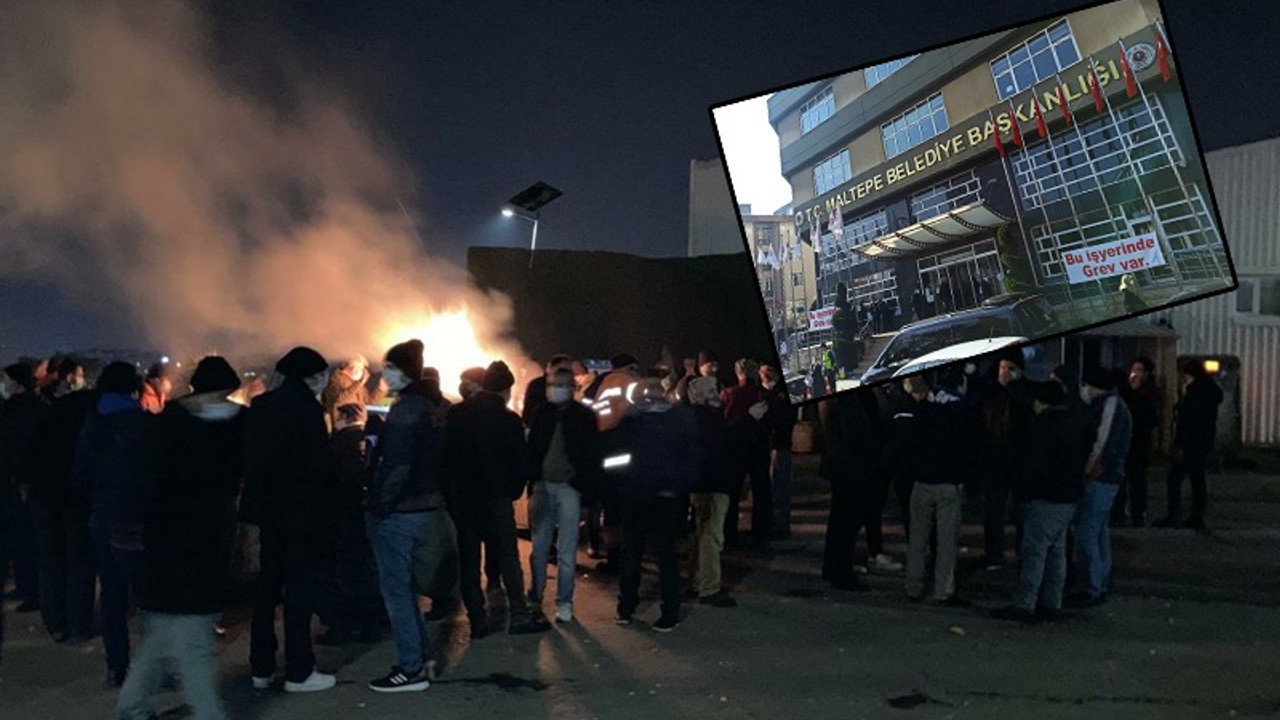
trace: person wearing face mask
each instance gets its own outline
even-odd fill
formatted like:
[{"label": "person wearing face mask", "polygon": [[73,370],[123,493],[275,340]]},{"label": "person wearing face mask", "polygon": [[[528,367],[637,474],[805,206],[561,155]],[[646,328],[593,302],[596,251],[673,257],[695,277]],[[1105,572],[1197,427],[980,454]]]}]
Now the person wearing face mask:
[{"label": "person wearing face mask", "polygon": [[555,615],[557,622],[566,623],[573,620],[573,601],[580,514],[584,496],[590,501],[600,490],[603,456],[593,410],[573,401],[574,380],[572,372],[566,365],[556,369],[549,378],[544,401],[533,413],[528,442],[529,511],[531,519],[533,548],[530,558],[531,587],[530,598],[537,608],[541,603],[547,580],[547,568],[553,537],[556,536],[557,580]]},{"label": "person wearing face mask", "polygon": [[388,389],[386,381],[382,378],[372,393],[368,386],[370,378],[367,359],[361,355],[355,355],[347,360],[330,378],[321,395],[321,402],[325,409],[327,426],[332,430],[336,424],[337,408],[341,406],[356,406],[360,414],[355,420],[362,424],[366,421],[367,405],[380,403],[386,395]]},{"label": "person wearing face mask", "polygon": [[1108,526],[1111,508],[1124,477],[1124,469],[1132,434],[1132,416],[1116,391],[1108,371],[1097,367],[1086,370],[1079,393],[1089,409],[1089,424],[1085,436],[1089,452],[1083,471],[1084,489],[1073,523],[1076,572],[1082,590],[1069,598],[1070,604],[1077,607],[1089,607],[1103,602],[1109,589],[1111,569],[1111,546]]},{"label": "person wearing face mask", "polygon": [[999,358],[995,368],[995,381],[983,387],[978,398],[978,405],[983,433],[983,447],[982,490],[984,498],[984,565],[987,571],[998,571],[1003,567],[1006,544],[1005,534],[1009,516],[1010,495],[1013,484],[1017,457],[1030,413],[1030,407],[1022,379],[1023,361],[1021,353],[1015,352]]},{"label": "person wearing face mask", "polygon": [[492,555],[500,568],[507,596],[510,621],[509,634],[526,634],[549,629],[543,619],[532,615],[527,603],[518,552],[513,503],[525,491],[527,463],[524,430],[520,417],[507,408],[515,378],[504,361],[495,361],[486,369],[481,387],[462,403],[451,408],[446,419],[442,452],[445,497],[458,534],[460,587],[474,640],[487,635],[491,629],[480,582],[480,548],[483,541],[487,555]]},{"label": "person wearing face mask", "polygon": [[31,488],[36,510],[35,518],[40,548],[40,580],[41,610],[45,628],[56,641],[79,645],[92,636],[95,578],[94,546],[88,527],[89,499],[72,483],[72,469],[78,437],[86,419],[97,403],[98,394],[84,386],[84,368],[74,360],[66,359],[59,365],[60,385],[50,406],[48,423],[40,435],[40,482]]},{"label": "person wearing face mask", "polygon": [[280,379],[279,386],[255,398],[244,416],[244,489],[241,510],[242,521],[260,526],[261,569],[256,587],[251,628],[250,666],[254,690],[266,690],[272,686],[276,659],[277,640],[274,627],[277,606],[283,596],[285,639],[285,692],[312,692],[334,687],[335,676],[317,671],[310,629],[319,590],[320,569],[328,553],[335,516],[337,479],[327,454],[327,433],[323,407],[317,399],[327,383],[328,362],[316,351],[306,347],[294,347],[277,362],[275,370]]},{"label": "person wearing face mask", "polygon": [[[367,528],[378,570],[379,581],[395,641],[397,661],[388,675],[369,682],[369,689],[380,692],[424,691],[429,685],[424,619],[419,610],[413,580],[415,560],[439,533],[446,511],[440,462],[446,409],[431,398],[430,383],[422,380],[424,343],[415,339],[394,346],[385,355],[383,376],[389,388],[399,396],[387,417],[375,455],[375,468],[367,493]],[[435,554],[443,555],[445,549],[440,546]]]},{"label": "person wearing face mask", "polygon": [[544,375],[533,379],[526,385],[521,411],[521,417],[526,427],[530,427],[534,413],[539,405],[547,401],[547,390],[551,376],[561,368],[569,369],[573,360],[566,355],[558,354],[552,356],[544,368]]}]

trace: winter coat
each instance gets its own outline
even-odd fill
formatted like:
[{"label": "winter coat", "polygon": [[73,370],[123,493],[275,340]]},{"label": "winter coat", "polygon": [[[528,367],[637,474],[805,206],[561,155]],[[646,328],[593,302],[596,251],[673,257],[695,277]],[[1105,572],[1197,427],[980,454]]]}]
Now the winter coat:
[{"label": "winter coat", "polygon": [[38,482],[32,486],[32,496],[38,501],[50,507],[66,507],[70,504],[86,503],[87,499],[72,483],[72,469],[79,435],[86,419],[96,406],[99,394],[92,390],[81,390],[55,398],[50,405],[45,426],[40,434],[39,443],[41,463]]},{"label": "winter coat", "polygon": [[1035,501],[1064,504],[1076,504],[1083,495],[1083,477],[1078,468],[1083,468],[1088,456],[1086,428],[1081,417],[1064,405],[1049,408],[1032,418],[1028,427],[1025,442],[1025,452],[1019,455],[1019,465],[1014,486],[1014,498],[1020,502]]},{"label": "winter coat", "polygon": [[342,371],[333,373],[321,396],[321,402],[328,419],[329,427],[334,427],[337,408],[347,405],[356,405],[359,409],[356,420],[360,425],[367,421],[367,407],[370,403],[379,401],[383,398],[380,393],[376,397],[372,397],[364,381],[357,381]]},{"label": "winter coat", "polygon": [[336,476],[327,454],[327,435],[323,408],[302,379],[287,377],[279,387],[255,398],[244,418],[244,490],[240,514],[244,521],[303,539],[321,539],[331,527],[335,508]]},{"label": "winter coat", "polygon": [[20,486],[32,486],[38,484],[40,472],[40,457],[38,453],[37,440],[48,419],[49,407],[45,402],[31,393],[24,392],[10,398],[0,408],[0,495]]},{"label": "winter coat", "polygon": [[152,475],[145,504],[143,584],[140,603],[144,609],[165,613],[203,615],[218,613],[225,605],[229,583],[230,560],[224,540],[229,520],[225,510],[238,491],[243,473],[244,407],[225,399],[225,393],[213,392],[171,400],[156,421],[152,447]]},{"label": "winter coat", "polygon": [[1151,397],[1157,394],[1147,386],[1135,391],[1126,384],[1120,389],[1120,395],[1130,412],[1133,423],[1133,431],[1130,446],[1129,457],[1133,459],[1144,459],[1149,457],[1153,433],[1160,425],[1157,404]]},{"label": "winter coat", "polygon": [[771,390],[767,389],[763,391],[766,400],[769,404],[769,410],[764,419],[769,431],[771,449],[788,451],[792,449],[794,430],[797,420],[797,410],[791,403],[786,388],[781,384]]},{"label": "winter coat", "polygon": [[882,475],[881,454],[885,441],[885,429],[875,396],[867,390],[839,395],[828,401],[822,422],[823,434],[823,451],[818,474],[833,483],[870,490]]},{"label": "winter coat", "polygon": [[1187,387],[1183,398],[1176,410],[1177,416],[1174,445],[1189,453],[1197,453],[1206,454],[1212,451],[1215,439],[1218,407],[1223,400],[1223,393],[1216,383],[1209,377],[1202,377],[1195,380]]},{"label": "winter coat", "polygon": [[389,412],[374,453],[375,467],[367,495],[367,509],[375,516],[384,517],[393,513],[413,513],[444,508],[443,484],[441,478],[441,451],[445,433],[444,424],[449,405],[432,399],[429,384],[425,381],[418,381],[404,388]]},{"label": "winter coat", "polygon": [[445,425],[442,453],[446,498],[451,512],[467,511],[497,500],[513,501],[519,498],[525,488],[526,452],[523,425],[518,415],[508,410],[503,396],[479,390],[463,402],[449,409]]},{"label": "winter coat", "polygon": [[767,444],[769,428],[765,421],[769,419],[767,414],[759,421],[749,414],[750,407],[762,401],[767,401],[761,386],[754,381],[740,381],[738,385],[724,389],[721,394],[722,407],[725,418],[725,428],[732,442],[740,448],[745,444],[753,446]]},{"label": "winter coat", "polygon": [[531,417],[531,426],[528,438],[528,468],[526,473],[531,491],[533,485],[543,480],[543,464],[553,440],[557,424],[561,425],[567,454],[573,470],[570,485],[585,496],[587,503],[601,492],[604,481],[603,472],[603,447],[597,431],[595,413],[584,405],[570,401],[561,405],[549,402],[541,403]]},{"label": "winter coat", "polygon": [[149,449],[156,417],[143,411],[136,401],[127,396],[109,393],[101,396],[95,410],[86,417],[78,442],[73,469],[74,485],[91,498],[91,512],[89,526],[92,530],[110,533],[114,542],[128,548],[141,548],[145,498],[151,477]]},{"label": "winter coat", "polygon": [[1125,477],[1125,462],[1128,456],[1132,433],[1132,419],[1126,405],[1114,390],[1094,399],[1089,405],[1090,421],[1088,434],[1089,458],[1085,468],[1086,473],[1094,467],[1094,475],[1085,475],[1091,479],[1110,484],[1121,484]]},{"label": "winter coat", "polygon": [[959,399],[939,390],[919,403],[908,397],[894,417],[898,425],[892,452],[895,464],[905,480],[927,484],[966,484],[972,481],[977,442],[974,436],[965,430],[975,426],[973,418],[965,413],[966,406]]},{"label": "winter coat", "polygon": [[619,493],[624,501],[633,500],[643,501],[665,493],[678,496],[689,492],[698,480],[701,471],[700,446],[697,420],[692,408],[680,404],[661,411],[643,411],[637,408],[628,413],[619,426],[619,433],[630,455],[626,478],[619,487]]}]

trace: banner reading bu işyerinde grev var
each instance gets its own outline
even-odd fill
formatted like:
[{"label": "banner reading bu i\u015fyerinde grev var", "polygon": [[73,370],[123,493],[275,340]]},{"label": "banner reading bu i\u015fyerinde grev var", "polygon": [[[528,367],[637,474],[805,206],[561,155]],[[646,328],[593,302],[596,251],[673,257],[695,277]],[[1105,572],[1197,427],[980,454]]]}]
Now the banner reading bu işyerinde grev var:
[{"label": "banner reading bu i\u015fyerinde grev var", "polygon": [[1062,257],[1070,283],[1074,284],[1118,276],[1162,265],[1166,263],[1155,233],[1150,233],[1075,250],[1063,250]]}]

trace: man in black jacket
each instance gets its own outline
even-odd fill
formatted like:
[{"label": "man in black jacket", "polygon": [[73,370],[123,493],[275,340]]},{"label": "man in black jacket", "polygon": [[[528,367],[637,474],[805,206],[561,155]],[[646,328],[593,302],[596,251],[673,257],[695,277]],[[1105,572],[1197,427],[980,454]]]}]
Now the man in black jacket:
[{"label": "man in black jacket", "polygon": [[226,600],[231,556],[225,543],[225,498],[239,486],[243,460],[242,408],[225,397],[240,385],[236,371],[222,357],[210,356],[201,360],[191,379],[192,394],[168,402],[156,422],[152,444],[147,497],[144,503],[142,610],[143,638],[118,701],[118,716],[131,720],[155,717],[150,697],[161,683],[167,658],[175,660],[180,670],[184,694],[196,717],[223,720],[228,717],[216,691],[217,643],[213,629]]},{"label": "man in black jacket", "polygon": [[1088,456],[1085,426],[1080,415],[1069,409],[1065,390],[1056,381],[1037,384],[1033,391],[1033,415],[1025,440],[1025,452],[1021,453],[1014,495],[1023,508],[1023,534],[1020,552],[1020,573],[1012,605],[992,610],[992,617],[1030,622],[1039,619],[1054,620],[1060,612],[1066,575],[1066,542],[1068,529],[1084,491],[1082,470]]},{"label": "man in black jacket", "polygon": [[531,380],[526,386],[521,411],[521,417],[527,428],[531,427],[534,413],[541,404],[547,401],[547,389],[551,379],[555,372],[562,368],[571,370],[572,358],[562,354],[552,355],[545,367],[545,374]]},{"label": "man in black jacket", "polygon": [[488,634],[489,622],[480,585],[480,542],[495,555],[507,594],[510,616],[509,634],[522,634],[547,630],[547,625],[532,616],[526,600],[517,547],[513,503],[525,489],[526,452],[523,425],[518,415],[508,409],[514,377],[505,362],[496,361],[486,369],[481,388],[450,409],[446,420],[443,449],[445,493],[458,535],[460,587],[474,639]]},{"label": "man in black jacket", "polygon": [[48,402],[37,388],[37,380],[30,364],[16,363],[5,368],[6,386],[10,395],[0,431],[0,463],[7,465],[6,476],[0,479],[0,494],[5,495],[6,514],[0,518],[0,531],[8,545],[8,553],[0,558],[3,563],[13,562],[15,593],[20,600],[17,612],[30,612],[40,609],[39,588],[39,554],[34,519],[36,502],[32,494],[40,479],[40,457],[36,444],[49,414]]},{"label": "man in black jacket", "polygon": [[444,498],[440,475],[440,453],[443,434],[443,408],[430,397],[430,384],[422,380],[424,343],[415,339],[394,346],[385,355],[383,376],[389,388],[399,394],[379,437],[376,468],[368,490],[367,523],[369,538],[377,565],[381,589],[395,641],[397,662],[388,675],[369,682],[370,689],[381,692],[423,691],[429,686],[424,622],[412,584],[413,562],[418,549],[425,545],[444,515]]},{"label": "man in black jacket", "polygon": [[1151,380],[1153,364],[1149,358],[1139,357],[1131,363],[1127,383],[1121,386],[1120,395],[1128,408],[1133,420],[1132,437],[1125,465],[1125,477],[1112,511],[1112,522],[1123,521],[1127,505],[1129,521],[1133,527],[1143,527],[1146,523],[1147,497],[1147,476],[1153,437],[1160,426],[1161,393]]},{"label": "man in black jacket", "polygon": [[934,390],[926,375],[916,375],[903,379],[903,389],[911,399],[904,411],[911,415],[904,443],[898,455],[913,483],[909,504],[910,519],[909,546],[905,588],[909,600],[921,600],[924,594],[926,557],[930,534],[936,530],[937,546],[934,555],[933,599],[938,603],[956,606],[967,605],[955,595],[955,572],[963,498],[963,485],[969,480],[971,445],[962,430],[974,424],[965,417],[961,400],[942,389]]},{"label": "man in black jacket", "polygon": [[108,684],[117,688],[123,684],[129,664],[129,643],[127,616],[130,594],[138,595],[143,567],[143,500],[149,475],[146,451],[150,440],[151,416],[143,412],[138,401],[141,384],[133,366],[123,362],[113,362],[104,369],[97,383],[99,398],[95,411],[87,417],[78,441],[73,470],[75,484],[91,498],[90,530],[94,538],[101,589],[99,597],[102,635],[108,670]]},{"label": "man in black jacket", "polygon": [[[1152,525],[1159,527],[1176,527],[1181,526],[1203,529],[1207,503],[1206,466],[1215,443],[1218,406],[1223,402],[1223,392],[1206,372],[1200,361],[1189,360],[1183,368],[1185,391],[1180,403],[1175,409],[1175,430],[1172,456],[1174,461],[1167,477],[1167,516]],[[1185,475],[1190,477],[1193,504],[1191,515],[1183,522],[1181,516],[1182,482]]]},{"label": "man in black jacket", "polygon": [[84,388],[84,368],[68,357],[59,366],[59,389],[53,391],[48,420],[39,437],[41,462],[38,483],[33,484],[31,493],[35,508],[35,521],[40,547],[40,604],[45,628],[57,641],[81,644],[93,635],[92,628],[96,571],[92,538],[88,531],[89,499],[73,485],[71,475],[77,440],[87,415],[94,410],[98,397],[94,391]]},{"label": "man in black jacket", "polygon": [[244,420],[245,483],[242,519],[260,526],[261,569],[255,594],[251,639],[250,661],[254,689],[269,689],[274,674],[277,643],[274,627],[276,606],[284,599],[285,659],[285,691],[306,692],[330,689],[335,683],[334,676],[316,671],[310,627],[319,589],[319,570],[329,549],[337,483],[327,459],[327,434],[323,408],[317,398],[327,384],[327,362],[316,350],[297,346],[280,359],[274,370],[284,378],[279,387],[255,398]]},{"label": "man in black jacket", "polygon": [[597,433],[595,412],[573,400],[574,380],[572,371],[567,364],[554,370],[550,377],[545,400],[533,413],[529,439],[529,508],[533,546],[530,561],[532,581],[530,596],[532,602],[541,603],[547,579],[547,569],[553,536],[556,537],[557,563],[556,620],[564,624],[573,619],[573,600],[580,518],[583,496],[590,502],[602,482],[602,447]]},{"label": "man in black jacket", "polygon": [[770,472],[772,489],[773,512],[771,528],[771,540],[785,541],[791,537],[790,517],[792,486],[792,447],[794,430],[797,420],[797,410],[791,405],[787,388],[778,369],[771,365],[760,365],[760,378],[763,394],[769,405],[765,418],[769,428],[771,456]]},{"label": "man in black jacket", "polygon": [[822,577],[836,589],[860,591],[868,589],[855,575],[854,566],[855,547],[859,531],[866,519],[866,512],[881,470],[879,461],[884,439],[880,415],[874,394],[868,390],[858,390],[823,402],[820,408],[824,436],[823,453],[818,473],[831,483],[831,502],[824,547]]},{"label": "man in black jacket", "polygon": [[652,538],[658,563],[661,594],[661,616],[651,627],[658,632],[672,631],[679,624],[680,592],[679,562],[676,544],[681,512],[686,507],[682,499],[700,473],[698,427],[692,409],[684,405],[673,406],[667,398],[659,376],[650,376],[639,381],[635,404],[619,426],[622,443],[629,453],[626,477],[619,488],[623,530],[623,541],[620,592],[615,623],[630,625],[637,605],[646,535]]}]

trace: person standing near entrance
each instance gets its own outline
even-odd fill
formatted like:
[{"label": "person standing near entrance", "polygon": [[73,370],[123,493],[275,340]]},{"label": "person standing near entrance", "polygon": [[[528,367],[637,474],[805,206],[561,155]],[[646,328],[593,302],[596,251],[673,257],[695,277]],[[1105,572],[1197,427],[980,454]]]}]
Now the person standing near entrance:
[{"label": "person standing near entrance", "polygon": [[1147,475],[1153,434],[1160,426],[1159,400],[1160,392],[1151,381],[1152,361],[1144,357],[1138,357],[1131,364],[1127,381],[1120,389],[1120,394],[1133,417],[1133,433],[1125,468],[1125,479],[1112,510],[1112,524],[1123,522],[1125,518],[1125,509],[1128,508],[1128,520],[1133,527],[1143,527],[1146,521],[1147,499]]},{"label": "person standing near entrance", "polygon": [[1021,378],[1022,358],[1020,353],[1016,352],[998,360],[995,382],[983,388],[978,401],[985,439],[984,468],[982,487],[984,496],[984,566],[989,571],[998,571],[1003,567],[1006,543],[1005,538],[1010,493],[1013,485],[1016,456],[1021,444],[1021,435],[1026,427],[1030,412]]},{"label": "person standing near entrance", "polygon": [[[1222,391],[1198,361],[1187,361],[1183,371],[1185,393],[1182,400],[1175,409],[1175,435],[1172,456],[1174,461],[1167,478],[1167,516],[1153,524],[1157,527],[1187,527],[1203,529],[1207,501],[1206,466],[1214,445],[1218,407],[1224,399]],[[1192,514],[1183,523],[1181,519],[1181,489],[1183,477],[1190,475],[1193,498]]]}]

